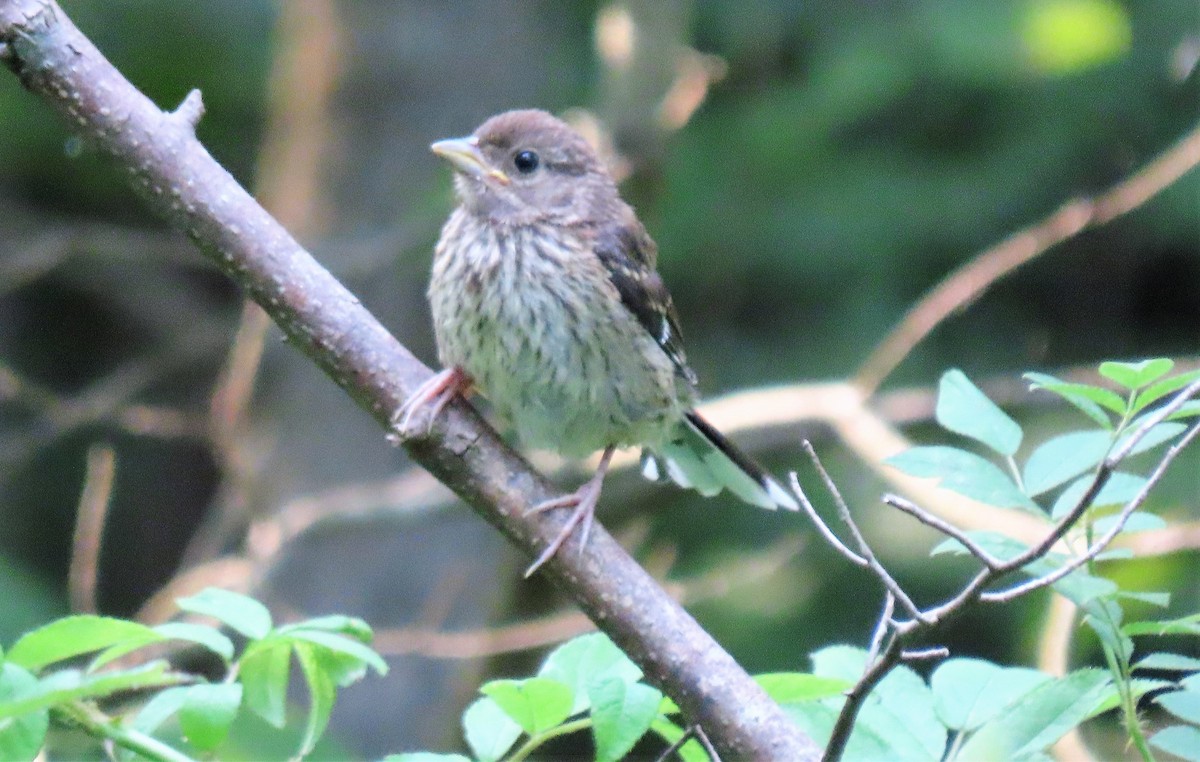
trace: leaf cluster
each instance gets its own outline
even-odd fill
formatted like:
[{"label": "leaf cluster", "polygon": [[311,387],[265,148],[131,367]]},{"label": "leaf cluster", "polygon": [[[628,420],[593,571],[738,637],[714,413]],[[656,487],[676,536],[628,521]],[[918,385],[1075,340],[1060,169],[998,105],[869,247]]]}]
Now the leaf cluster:
[{"label": "leaf cluster", "polygon": [[[231,638],[215,626],[175,621],[153,627],[121,619],[89,615],[71,616],[56,620],[21,637],[0,659],[0,760],[32,760],[43,746],[52,720],[78,725],[94,737],[114,742],[122,759],[143,758],[178,761],[219,750],[232,724],[241,714],[250,713],[281,729],[287,722],[287,695],[293,653],[299,664],[309,693],[309,705],[296,757],[309,754],[325,730],[338,689],[361,679],[369,668],[384,675],[388,665],[368,645],[373,634],[363,620],[343,616],[325,616],[276,627],[266,606],[250,597],[210,587],[177,603],[184,612],[211,617],[246,640],[239,654]],[[199,647],[215,656],[225,666],[224,678],[216,682],[174,669],[163,658],[131,666],[123,666],[137,650],[173,641]],[[103,703],[152,692],[136,711],[124,716],[110,716],[102,710]],[[183,748],[176,748],[155,736],[174,720]]]}]

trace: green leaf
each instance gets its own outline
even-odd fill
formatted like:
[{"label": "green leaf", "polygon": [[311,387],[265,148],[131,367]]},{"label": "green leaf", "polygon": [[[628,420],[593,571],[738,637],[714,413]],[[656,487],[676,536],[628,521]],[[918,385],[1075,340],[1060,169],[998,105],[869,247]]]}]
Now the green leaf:
[{"label": "green leaf", "polygon": [[276,632],[281,635],[298,630],[321,631],[333,633],[350,637],[364,644],[369,644],[373,638],[373,632],[370,626],[360,618],[341,615],[328,615],[314,618],[279,627]]},{"label": "green leaf", "polygon": [[1040,515],[1041,511],[1033,501],[1019,490],[1010,477],[992,463],[973,453],[955,448],[943,446],[925,446],[914,448],[886,459],[886,463],[912,476],[937,478],[942,487],[987,504],[999,507],[1023,507]]},{"label": "green leaf", "polygon": [[1056,487],[1086,471],[1091,470],[1101,462],[1113,444],[1108,432],[1091,430],[1072,432],[1055,437],[1039,445],[1027,460],[1024,470],[1024,486],[1029,495],[1036,496]]},{"label": "green leaf", "polygon": [[[860,715],[846,748],[843,759],[888,762],[895,760],[928,760],[923,752],[911,758],[902,756],[903,751],[897,748],[886,735],[886,730],[880,731]],[[816,702],[803,702],[790,704],[784,707],[784,711],[802,731],[819,744],[827,744],[837,713],[844,701],[837,698]]]},{"label": "green leaf", "polygon": [[181,709],[188,693],[189,687],[181,686],[166,689],[157,693],[144,705],[139,710],[132,720],[131,727],[145,734],[154,734],[162,724]]},{"label": "green leaf", "polygon": [[[1136,701],[1152,692],[1157,692],[1176,687],[1174,682],[1161,680],[1151,680],[1140,678],[1135,678],[1125,687]],[[1096,716],[1121,706],[1124,699],[1122,695],[1123,690],[1114,683],[1107,687],[1092,716]]]},{"label": "green leaf", "polygon": [[1192,400],[1184,404],[1166,419],[1172,421],[1200,416],[1200,400]]},{"label": "green leaf", "polygon": [[1021,668],[1005,668],[984,660],[964,658],[955,658],[945,662],[933,672],[930,683],[938,716],[947,727],[955,730],[970,731],[989,721],[1022,696],[1052,678],[1036,670]]},{"label": "green leaf", "polygon": [[599,762],[616,762],[624,757],[643,736],[657,716],[662,694],[657,690],[641,683],[628,683],[619,676],[611,676],[590,685],[589,692],[592,707],[593,733],[596,751],[595,758]]},{"label": "green leaf", "polygon": [[398,754],[392,754],[383,758],[382,762],[471,762],[470,759],[460,754],[446,754],[427,752],[406,752]]},{"label": "green leaf", "polygon": [[307,684],[309,695],[309,709],[301,742],[296,757],[303,757],[312,751],[323,734],[331,714],[336,695],[336,688],[322,662],[319,647],[307,643],[295,642],[293,647]]},{"label": "green leaf", "polygon": [[[1134,498],[1146,483],[1146,479],[1141,476],[1118,471],[1113,473],[1094,499],[1091,507],[1098,508],[1116,505],[1124,505]],[[1084,496],[1094,480],[1094,475],[1088,475],[1078,479],[1061,492],[1051,511],[1051,517],[1058,519],[1070,513]]]},{"label": "green leaf", "polygon": [[1133,665],[1133,669],[1148,669],[1190,672],[1200,670],[1200,659],[1179,654],[1160,652],[1156,652],[1145,656]]},{"label": "green leaf", "polygon": [[1084,608],[1087,613],[1083,620],[1096,634],[1101,641],[1119,656],[1122,662],[1128,661],[1133,651],[1133,642],[1121,632],[1120,627],[1124,614],[1123,609],[1115,599],[1098,597],[1088,602]]},{"label": "green leaf", "polygon": [[1177,725],[1164,728],[1150,738],[1150,744],[1159,749],[1189,762],[1200,762],[1200,729],[1188,726]]},{"label": "green leaf", "polygon": [[75,699],[100,699],[123,691],[172,686],[190,680],[188,676],[167,671],[167,664],[161,660],[132,669],[98,674],[89,674],[79,670],[71,669],[60,670],[44,677],[35,686],[4,703],[0,703],[0,725],[7,718],[52,707]]},{"label": "green leaf", "polygon": [[[1166,528],[1167,524],[1160,516],[1143,512],[1136,512],[1131,514],[1122,527],[1120,532],[1131,533],[1160,530]],[[1116,523],[1120,518],[1119,514],[1097,518],[1094,523],[1094,534],[1101,535],[1107,533]],[[1106,553],[1101,555],[1103,560],[1108,560],[1114,557]],[[1125,558],[1132,557],[1131,552],[1125,556]]]},{"label": "green leaf", "polygon": [[234,647],[232,641],[225,635],[219,631],[209,626],[184,622],[170,622],[154,626],[154,630],[168,639],[190,642],[201,646],[219,656],[224,662],[228,663],[232,660],[234,653]]},{"label": "green leaf", "polygon": [[[1051,588],[1077,605],[1083,607],[1096,600],[1109,598],[1118,592],[1119,586],[1111,580],[1089,574],[1082,567],[1073,571],[1065,577],[1052,584]],[[1049,573],[1055,566],[1048,562],[1044,561],[1026,566],[1023,571],[1035,577]],[[1061,557],[1055,555],[1054,560],[1061,563]]]},{"label": "green leaf", "polygon": [[291,643],[284,641],[278,641],[262,647],[252,646],[239,662],[238,680],[244,685],[244,701],[248,708],[275,728],[283,728],[286,723],[286,703],[290,672]]},{"label": "green leaf", "polygon": [[1170,594],[1164,592],[1144,591],[1131,591],[1123,590],[1118,593],[1118,598],[1137,601],[1161,608],[1166,608],[1170,603]]},{"label": "green leaf", "polygon": [[1131,622],[1123,627],[1123,632],[1129,636],[1148,635],[1200,635],[1200,612],[1177,619],[1158,622]]},{"label": "green leaf", "polygon": [[163,638],[150,628],[138,623],[114,618],[89,615],[79,615],[62,618],[36,629],[20,638],[9,651],[7,661],[24,667],[32,672],[37,672],[49,664],[107,648],[126,641],[146,642]]},{"label": "green leaf", "polygon": [[755,680],[768,694],[775,701],[780,704],[816,700],[840,695],[852,686],[853,681],[823,677],[805,673],[770,673],[754,676]]},{"label": "green leaf", "polygon": [[264,638],[271,631],[272,621],[269,611],[263,604],[247,596],[217,588],[209,587],[192,596],[180,599],[176,602],[180,609],[192,613],[210,616],[249,638],[255,640]]},{"label": "green leaf", "polygon": [[1162,694],[1155,698],[1155,702],[1159,704],[1169,712],[1178,718],[1196,725],[1200,725],[1200,693],[1180,690]]},{"label": "green leaf", "polygon": [[1126,401],[1109,389],[1083,384],[1065,382],[1046,374],[1028,373],[1024,377],[1031,382],[1031,389],[1041,389],[1056,394],[1083,412],[1090,418],[1106,429],[1111,429],[1113,425],[1112,420],[1104,413],[1105,408],[1119,417],[1125,417]]},{"label": "green leaf", "polygon": [[562,723],[571,713],[573,698],[571,687],[557,680],[543,677],[534,677],[521,680],[497,680],[486,683],[480,689],[481,693],[492,698],[529,735],[541,733]]},{"label": "green leaf", "polygon": [[1096,669],[1083,669],[1039,685],[985,724],[961,747],[958,758],[962,760],[989,759],[1013,759],[1044,750],[1093,714],[1111,680],[1107,672]]},{"label": "green leaf", "polygon": [[335,633],[318,630],[310,630],[301,628],[292,630],[287,633],[286,638],[306,641],[335,653],[343,654],[369,666],[380,675],[386,675],[388,671],[388,666],[381,656],[375,651],[358,640]]},{"label": "green leaf", "polygon": [[179,714],[180,726],[185,738],[197,748],[203,751],[212,751],[224,741],[240,706],[243,692],[242,685],[235,683],[196,684],[187,688]]},{"label": "green leaf", "polygon": [[501,758],[512,746],[521,735],[521,727],[492,699],[485,696],[475,701],[465,710],[462,720],[465,739],[476,758],[482,762],[493,762]]},{"label": "green leaf", "polygon": [[1176,375],[1156,382],[1145,389],[1137,395],[1131,412],[1135,414],[1139,412],[1149,405],[1167,395],[1182,389],[1194,381],[1200,378],[1200,369]]},{"label": "green leaf", "polygon": [[[1130,457],[1153,449],[1177,437],[1187,429],[1187,425],[1177,422],[1163,422],[1152,427],[1134,446],[1129,453]],[[1118,441],[1114,447],[1119,449],[1137,430],[1137,426],[1133,426]]]},{"label": "green leaf", "polygon": [[537,676],[554,679],[571,687],[574,698],[570,714],[577,714],[589,708],[588,687],[593,682],[615,676],[628,683],[637,682],[642,676],[642,670],[635,664],[603,633],[590,633],[573,639],[551,651]]},{"label": "green leaf", "polygon": [[155,627],[143,637],[135,637],[109,647],[97,656],[88,666],[88,671],[95,671],[119,658],[148,645],[174,639],[198,644],[219,655],[228,664],[232,658],[234,649],[231,640],[216,629],[203,625],[180,622],[169,622]]},{"label": "green leaf", "polygon": [[961,370],[953,369],[945,373],[940,380],[936,411],[936,419],[946,429],[977,440],[1003,456],[1012,456],[1019,447],[1022,437],[1022,431],[1019,425],[975,386]]},{"label": "green leaf", "polygon": [[[34,759],[42,748],[49,725],[49,711],[45,706],[14,715],[7,715],[10,719],[0,721],[0,759],[21,762]],[[27,695],[35,691],[37,687],[37,678],[17,663],[0,663],[0,708],[4,707],[17,697]]]},{"label": "green leaf", "polygon": [[889,743],[891,759],[940,761],[946,747],[947,735],[946,729],[938,719],[934,707],[934,697],[928,685],[912,670],[905,666],[899,666],[886,676],[875,689],[861,711],[860,721]]},{"label": "green leaf", "polygon": [[[922,760],[938,762],[945,747],[946,734],[934,711],[932,691],[910,668],[900,666],[884,678],[865,702],[846,753],[847,758]],[[816,675],[855,682],[861,677],[866,659],[866,651],[850,646],[836,645],[821,649],[811,655]],[[820,702],[802,702],[787,704],[785,708],[789,715],[799,720],[802,727],[819,742],[828,738],[832,723],[831,709],[841,706],[841,697]]]},{"label": "green leaf", "polygon": [[813,674],[823,677],[839,679],[855,683],[862,675],[866,659],[866,653],[863,649],[846,645],[834,645],[825,647],[811,654],[811,658],[813,665]]},{"label": "green leaf", "polygon": [[1118,362],[1104,362],[1099,367],[1099,373],[1110,380],[1127,389],[1134,390],[1140,389],[1154,382],[1171,371],[1174,366],[1174,362],[1167,358],[1155,358],[1136,363]]}]

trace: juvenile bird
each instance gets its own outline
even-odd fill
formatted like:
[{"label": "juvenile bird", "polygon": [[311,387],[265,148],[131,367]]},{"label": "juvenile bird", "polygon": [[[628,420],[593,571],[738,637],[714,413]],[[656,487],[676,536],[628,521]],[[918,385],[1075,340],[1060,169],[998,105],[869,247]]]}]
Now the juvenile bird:
[{"label": "juvenile bird", "polygon": [[446,222],[437,245],[428,292],[439,357],[445,369],[418,388],[395,416],[401,431],[410,431],[413,415],[427,409],[430,422],[455,394],[477,388],[527,445],[554,450],[571,458],[604,450],[596,474],[574,493],[531,506],[529,514],[567,506],[574,509],[566,526],[526,571],[526,577],[548,560],[578,527],[584,548],[607,468],[617,447],[643,446],[643,473],[656,480],[664,475],[709,497],[727,488],[745,502],[768,509],[798,507],[785,490],[692,409],[697,399],[695,373],[688,367],[672,299],[655,269],[657,248],[629,205],[620,198],[614,181],[585,139],[562,121],[541,110],[517,110],[491,117],[469,137],[435,142],[432,151],[452,164],[459,205]]}]

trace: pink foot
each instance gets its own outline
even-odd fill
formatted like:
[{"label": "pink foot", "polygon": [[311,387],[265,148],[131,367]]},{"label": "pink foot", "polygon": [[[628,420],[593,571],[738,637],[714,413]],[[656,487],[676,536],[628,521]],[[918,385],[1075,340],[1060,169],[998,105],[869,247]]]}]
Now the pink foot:
[{"label": "pink foot", "polygon": [[407,438],[416,434],[411,427],[414,416],[424,409],[430,408],[423,433],[428,434],[437,416],[455,395],[461,392],[465,394],[471,387],[471,380],[461,368],[453,367],[444,369],[428,379],[405,401],[392,417],[393,428],[403,437]]},{"label": "pink foot", "polygon": [[580,554],[586,546],[594,519],[594,513],[600,494],[604,478],[615,449],[612,445],[604,451],[596,473],[574,493],[545,501],[531,507],[523,513],[527,516],[558,508],[575,506],[573,511],[566,524],[555,538],[542,552],[524,573],[525,578],[529,577],[558,552],[567,539],[579,528],[581,532],[579,547]]}]

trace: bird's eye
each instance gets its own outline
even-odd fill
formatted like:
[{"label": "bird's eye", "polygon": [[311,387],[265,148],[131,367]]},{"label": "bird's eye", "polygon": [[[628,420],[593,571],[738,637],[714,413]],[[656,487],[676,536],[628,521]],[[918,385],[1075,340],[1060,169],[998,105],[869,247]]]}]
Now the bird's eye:
[{"label": "bird's eye", "polygon": [[521,174],[529,174],[533,172],[538,168],[540,161],[538,154],[534,151],[524,150],[519,152],[515,155],[513,160],[516,168]]}]

